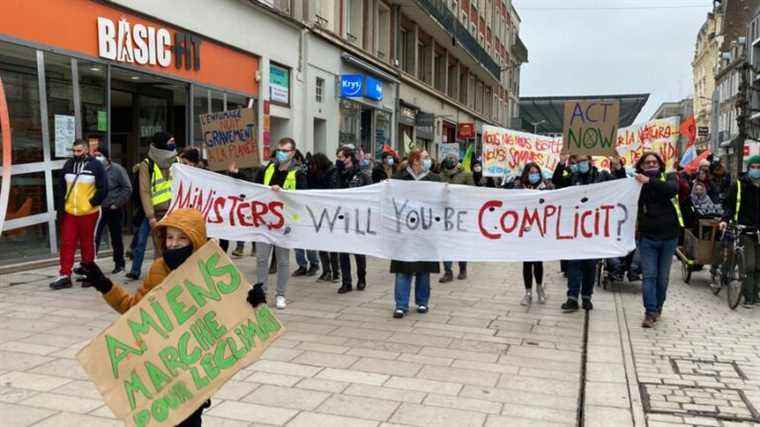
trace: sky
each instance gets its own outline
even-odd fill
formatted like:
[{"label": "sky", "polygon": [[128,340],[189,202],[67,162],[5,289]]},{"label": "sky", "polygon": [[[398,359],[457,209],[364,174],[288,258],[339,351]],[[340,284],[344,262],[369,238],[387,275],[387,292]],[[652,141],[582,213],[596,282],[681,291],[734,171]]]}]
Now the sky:
[{"label": "sky", "polygon": [[691,64],[697,34],[711,8],[712,0],[513,0],[514,6],[521,18],[520,35],[528,50],[529,63],[522,66],[520,96],[554,96],[650,93],[649,100],[636,120],[636,124],[647,121],[662,102],[677,101],[693,95],[693,82]]}]

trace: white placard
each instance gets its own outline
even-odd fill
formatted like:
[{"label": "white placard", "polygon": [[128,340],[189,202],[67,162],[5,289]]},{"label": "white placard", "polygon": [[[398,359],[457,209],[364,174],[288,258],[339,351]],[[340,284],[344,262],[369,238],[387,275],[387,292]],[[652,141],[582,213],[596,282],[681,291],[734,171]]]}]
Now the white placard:
[{"label": "white placard", "polygon": [[364,254],[389,259],[408,261],[536,261],[566,259],[592,259],[624,256],[635,248],[634,236],[640,185],[633,178],[550,191],[504,190],[436,183],[389,180],[369,186],[343,190],[274,191],[266,187],[183,165],[173,165],[172,170],[173,199],[171,209],[190,207],[200,210],[206,219],[208,236],[222,239],[270,242],[282,247]]},{"label": "white placard", "polygon": [[55,157],[72,157],[72,148],[75,137],[75,116],[63,115],[56,115],[54,116],[55,144]]}]

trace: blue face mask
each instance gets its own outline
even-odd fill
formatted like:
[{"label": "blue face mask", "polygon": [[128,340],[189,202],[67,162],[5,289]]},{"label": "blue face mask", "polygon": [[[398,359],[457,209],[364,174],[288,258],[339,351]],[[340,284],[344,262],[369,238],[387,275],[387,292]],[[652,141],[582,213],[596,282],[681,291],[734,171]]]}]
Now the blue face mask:
[{"label": "blue face mask", "polygon": [[428,171],[431,169],[432,165],[432,160],[430,159],[424,159],[422,162],[422,166],[424,171]]},{"label": "blue face mask", "polygon": [[529,173],[528,179],[530,183],[535,185],[535,184],[539,183],[541,179],[541,175],[538,173]]},{"label": "blue face mask", "polygon": [[365,159],[362,159],[359,163],[360,168],[367,168],[369,165],[369,160]]},{"label": "blue face mask", "polygon": [[583,174],[588,173],[590,169],[590,165],[589,162],[584,160],[584,161],[579,162],[578,167],[578,172],[583,173]]},{"label": "blue face mask", "polygon": [[168,151],[174,151],[176,148],[176,144],[172,143],[166,145]]},{"label": "blue face mask", "polygon": [[575,173],[578,172],[578,165],[576,164],[571,164],[569,167],[571,173]]},{"label": "blue face mask", "polygon": [[387,158],[386,159],[386,164],[389,166],[393,166],[395,161],[393,157],[389,157]]},{"label": "blue face mask", "polygon": [[753,179],[760,179],[760,169],[752,169],[752,168],[748,170],[748,175]]},{"label": "blue face mask", "polygon": [[284,163],[288,161],[289,160],[289,156],[288,153],[281,151],[278,150],[276,153],[276,161],[279,163]]}]

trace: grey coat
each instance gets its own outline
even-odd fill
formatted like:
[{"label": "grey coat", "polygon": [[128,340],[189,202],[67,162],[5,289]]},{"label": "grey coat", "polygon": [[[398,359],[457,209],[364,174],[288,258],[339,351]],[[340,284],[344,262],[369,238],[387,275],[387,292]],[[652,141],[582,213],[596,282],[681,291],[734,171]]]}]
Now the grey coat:
[{"label": "grey coat", "polygon": [[108,182],[108,192],[101,206],[111,210],[113,207],[120,208],[124,206],[130,199],[132,191],[132,185],[125,169],[120,165],[116,163],[111,163],[106,167],[106,171]]}]

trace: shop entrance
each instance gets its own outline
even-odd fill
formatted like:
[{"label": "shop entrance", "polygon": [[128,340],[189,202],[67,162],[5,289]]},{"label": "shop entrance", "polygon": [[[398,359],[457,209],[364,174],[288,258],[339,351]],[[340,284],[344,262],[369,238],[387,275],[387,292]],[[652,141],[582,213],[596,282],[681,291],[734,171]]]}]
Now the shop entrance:
[{"label": "shop entrance", "polygon": [[186,111],[189,87],[185,83],[164,79],[146,74],[113,67],[111,83],[111,155],[114,161],[123,165],[128,171],[137,163],[146,158],[153,135],[158,132],[168,132],[174,136],[178,147],[184,147],[186,138]]}]

